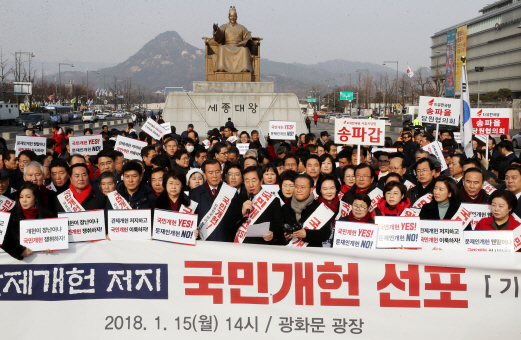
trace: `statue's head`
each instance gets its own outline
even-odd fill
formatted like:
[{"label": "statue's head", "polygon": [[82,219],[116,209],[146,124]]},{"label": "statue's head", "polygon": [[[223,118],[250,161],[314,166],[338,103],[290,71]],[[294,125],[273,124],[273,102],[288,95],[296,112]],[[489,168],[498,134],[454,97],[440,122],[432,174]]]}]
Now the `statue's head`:
[{"label": "statue's head", "polygon": [[235,7],[236,6],[231,6],[229,12],[229,22],[234,25],[237,21],[237,13]]}]

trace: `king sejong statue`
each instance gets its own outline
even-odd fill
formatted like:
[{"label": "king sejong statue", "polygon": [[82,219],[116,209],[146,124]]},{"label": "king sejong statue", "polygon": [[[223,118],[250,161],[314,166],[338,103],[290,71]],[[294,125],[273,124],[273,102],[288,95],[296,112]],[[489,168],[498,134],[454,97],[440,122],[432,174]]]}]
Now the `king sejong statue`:
[{"label": "king sejong statue", "polygon": [[215,72],[228,72],[232,73],[249,72],[253,72],[250,53],[246,45],[252,38],[251,33],[243,26],[237,23],[237,13],[234,6],[231,6],[229,12],[229,23],[221,26],[220,27],[216,24],[213,25],[213,37],[215,41],[221,44],[217,52],[215,62]]}]

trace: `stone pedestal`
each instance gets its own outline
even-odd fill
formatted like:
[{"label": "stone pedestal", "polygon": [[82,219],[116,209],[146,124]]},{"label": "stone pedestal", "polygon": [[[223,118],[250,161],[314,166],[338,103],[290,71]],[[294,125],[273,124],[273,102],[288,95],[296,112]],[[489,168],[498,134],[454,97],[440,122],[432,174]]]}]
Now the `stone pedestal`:
[{"label": "stone pedestal", "polygon": [[188,124],[192,123],[196,131],[200,134],[199,138],[202,142],[206,137],[206,133],[209,129],[222,127],[230,116],[239,133],[243,131],[261,130],[267,136],[269,131],[268,124],[270,120],[284,120],[297,122],[297,135],[306,131],[304,120],[305,116],[301,112],[297,96],[290,93],[274,93],[274,84],[270,82],[193,82],[193,92],[172,92],[168,94],[163,112],[163,119],[176,127],[179,134],[186,129]]}]

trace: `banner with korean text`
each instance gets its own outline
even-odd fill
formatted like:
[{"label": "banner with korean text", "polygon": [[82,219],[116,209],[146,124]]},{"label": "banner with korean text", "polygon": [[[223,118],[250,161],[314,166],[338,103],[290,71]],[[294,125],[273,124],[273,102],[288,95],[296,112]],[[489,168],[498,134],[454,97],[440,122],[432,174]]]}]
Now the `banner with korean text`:
[{"label": "banner with korean text", "polygon": [[71,154],[92,155],[96,155],[99,151],[103,150],[103,140],[101,134],[94,135],[78,136],[73,136],[69,137],[70,153]]},{"label": "banner with korean text", "polygon": [[[454,96],[455,92],[455,77],[456,69],[455,71],[456,63],[456,31],[455,29],[446,33],[447,38],[446,43],[446,63],[445,67],[446,71],[445,91],[445,96]],[[438,61],[436,61],[437,64],[436,79],[440,79],[443,72],[438,72]]]},{"label": "banner with korean text", "polygon": [[47,142],[46,137],[42,137],[26,136],[16,135],[15,150],[16,157],[18,157],[20,152],[26,150],[30,150],[36,153],[36,155],[46,155],[46,148]]},{"label": "banner with korean text", "polygon": [[142,141],[136,140],[122,136],[118,136],[116,140],[115,151],[119,151],[123,153],[125,159],[134,160],[132,159],[142,160],[141,153],[141,149],[149,144]]},{"label": "banner with korean text", "polygon": [[436,97],[420,96],[419,105],[419,111],[418,118],[421,123],[426,123],[459,126],[459,119],[461,111],[461,101],[458,99],[453,99],[442,97]]},{"label": "banner with korean text", "polygon": [[385,123],[383,120],[349,119],[336,119],[335,122],[334,139],[335,143],[342,144],[367,145],[384,145],[385,141]]},{"label": "banner with korean text", "polygon": [[483,108],[479,109],[471,109],[471,115],[473,131],[473,135],[500,135],[509,134],[509,125],[512,109],[504,108]]},{"label": "banner with korean text", "polygon": [[269,135],[270,139],[277,140],[294,140],[296,135],[296,121],[269,121]]},{"label": "banner with korean text", "polygon": [[[440,251],[298,248],[212,242],[198,242],[195,247],[152,241],[105,241],[71,244],[69,249],[51,254],[35,254],[23,261],[18,261],[5,254],[0,254],[0,299],[4,312],[0,321],[3,339],[92,339],[225,339],[246,337],[250,339],[301,339],[315,336],[337,338],[354,337],[361,339],[448,338],[515,338],[521,331],[521,326],[513,316],[519,305],[517,281],[521,257],[514,253],[475,253]],[[501,319],[491,315],[504,315]]]}]

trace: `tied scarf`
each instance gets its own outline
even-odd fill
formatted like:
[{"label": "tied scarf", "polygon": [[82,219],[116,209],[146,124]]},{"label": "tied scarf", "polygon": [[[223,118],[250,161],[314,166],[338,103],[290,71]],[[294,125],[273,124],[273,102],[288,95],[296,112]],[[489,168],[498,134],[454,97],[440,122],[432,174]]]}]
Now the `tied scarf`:
[{"label": "tied scarf", "polygon": [[[339,201],[340,201],[337,195],[336,194],[334,200],[330,203],[324,198],[321,196],[319,196],[318,200],[319,202],[324,204],[325,205],[336,214],[338,211],[339,205]],[[334,215],[333,218],[334,220]]]},{"label": "tied scarf", "polygon": [[90,195],[92,188],[91,184],[89,183],[87,187],[80,193],[77,192],[72,185],[71,183],[70,188],[70,189],[74,197],[78,202],[78,203],[82,204],[85,199]]},{"label": "tied scarf", "polygon": [[350,187],[349,187],[345,184],[343,184],[341,188],[341,192],[344,194],[352,188]]},{"label": "tied scarf", "polygon": [[365,223],[371,218],[371,214],[369,212],[361,219],[357,219],[354,215],[352,210],[349,214],[348,218],[350,222],[361,222]]},{"label": "tied scarf", "polygon": [[476,197],[477,198],[472,199],[467,193],[464,189],[464,187],[462,187],[461,190],[462,195],[465,203],[482,203],[484,198],[484,191],[485,190],[481,189]]},{"label": "tied scarf", "polygon": [[308,206],[313,203],[314,199],[314,195],[312,192],[310,195],[305,201],[301,202],[297,200],[295,196],[292,197],[291,206],[292,210],[296,213],[296,219],[298,222],[301,218],[302,211]]},{"label": "tied scarf", "polygon": [[358,188],[358,187],[356,188],[355,193],[355,194],[359,193],[363,193],[367,194],[368,190],[372,187],[370,185],[369,187],[363,190]]},{"label": "tied scarf", "polygon": [[[377,202],[377,207],[383,216],[400,216],[401,213],[406,209],[410,207],[410,202],[409,198],[405,197],[405,200],[403,200],[393,209],[395,210],[391,210],[385,199],[386,198],[382,198]],[[374,209],[373,211],[373,216],[374,214]]]},{"label": "tied scarf", "polygon": [[38,214],[38,210],[37,208],[27,209],[21,208],[23,214],[26,219],[34,219],[36,218]]},{"label": "tied scarf", "polygon": [[175,201],[177,202],[173,202],[170,198],[169,196],[170,207],[172,211],[178,211],[179,209],[179,196],[178,199]]}]

